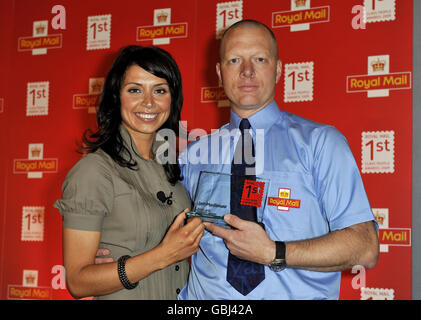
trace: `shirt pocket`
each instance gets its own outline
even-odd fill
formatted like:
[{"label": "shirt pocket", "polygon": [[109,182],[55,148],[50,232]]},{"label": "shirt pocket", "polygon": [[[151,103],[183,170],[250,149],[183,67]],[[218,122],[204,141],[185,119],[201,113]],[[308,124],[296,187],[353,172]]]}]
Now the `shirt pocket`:
[{"label": "shirt pocket", "polygon": [[271,239],[287,241],[307,239],[314,236],[324,233],[328,230],[326,221],[323,217],[314,187],[312,176],[304,173],[296,172],[266,171],[262,177],[269,180],[269,184],[263,214],[263,222],[265,225],[266,231]]}]

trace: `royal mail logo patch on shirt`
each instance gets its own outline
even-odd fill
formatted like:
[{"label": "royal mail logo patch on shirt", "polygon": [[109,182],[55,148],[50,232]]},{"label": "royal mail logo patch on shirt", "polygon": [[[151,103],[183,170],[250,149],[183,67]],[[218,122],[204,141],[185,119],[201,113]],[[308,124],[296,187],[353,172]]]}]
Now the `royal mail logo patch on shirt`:
[{"label": "royal mail logo patch on shirt", "polygon": [[279,188],[278,195],[278,197],[268,197],[268,202],[267,204],[272,206],[276,206],[278,211],[289,211],[290,208],[300,208],[301,200],[291,198],[291,189],[287,188]]}]

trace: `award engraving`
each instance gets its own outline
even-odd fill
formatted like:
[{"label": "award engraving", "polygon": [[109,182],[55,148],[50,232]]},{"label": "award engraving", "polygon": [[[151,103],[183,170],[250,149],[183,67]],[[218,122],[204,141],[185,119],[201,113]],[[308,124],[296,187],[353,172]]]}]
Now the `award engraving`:
[{"label": "award engraving", "polygon": [[201,171],[194,199],[194,203],[193,210],[186,214],[187,218],[196,217],[200,217],[205,222],[211,222],[223,227],[231,228],[224,220],[224,215],[229,213],[236,214],[231,212],[231,201],[230,197],[232,181],[242,184],[242,192],[241,199],[238,200],[242,206],[253,206],[257,208],[257,221],[261,223],[267,196],[267,191],[269,187],[269,180],[253,176],[244,176],[240,177],[236,176],[233,180],[231,174],[215,172]]}]

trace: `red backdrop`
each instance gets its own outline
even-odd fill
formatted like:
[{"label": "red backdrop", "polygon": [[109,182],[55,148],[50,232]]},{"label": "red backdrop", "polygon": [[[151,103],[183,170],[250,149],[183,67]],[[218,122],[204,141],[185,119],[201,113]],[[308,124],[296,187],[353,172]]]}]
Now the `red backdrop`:
[{"label": "red backdrop", "polygon": [[[411,299],[411,241],[412,23],[412,0],[273,0],[259,1],[175,0],[145,1],[75,0],[49,1],[9,0],[0,2],[0,71],[0,155],[0,222],[0,299],[71,299],[65,287],[61,248],[61,216],[52,205],[61,195],[61,185],[67,172],[81,156],[74,150],[85,128],[95,128],[94,101],[109,67],[120,47],[130,44],[148,45],[157,44],[172,53],[182,71],[185,101],[182,116],[190,129],[201,128],[209,132],[228,121],[229,113],[223,91],[219,88],[215,70],[220,30],[238,20],[247,18],[260,20],[270,26],[277,37],[284,73],[276,89],[276,99],[281,108],[316,121],[334,125],[346,136],[360,168],[369,199],[380,226],[381,255],[378,264],[374,270],[353,269],[342,273],[341,299]],[[51,11],[56,4],[61,4],[58,11]]]}]

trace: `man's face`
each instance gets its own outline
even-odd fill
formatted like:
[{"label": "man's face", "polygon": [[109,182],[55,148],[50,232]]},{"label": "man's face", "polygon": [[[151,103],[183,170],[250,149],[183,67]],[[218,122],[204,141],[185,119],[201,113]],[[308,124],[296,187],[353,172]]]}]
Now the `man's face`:
[{"label": "man's face", "polygon": [[275,86],[279,79],[281,74],[281,62],[276,59],[276,51],[275,44],[268,32],[263,27],[249,26],[243,26],[232,30],[231,29],[222,42],[220,62],[216,64],[216,69],[219,79],[222,83],[226,94],[231,103],[232,110],[240,116],[244,118],[248,117],[269,104],[274,99],[275,93]]}]

